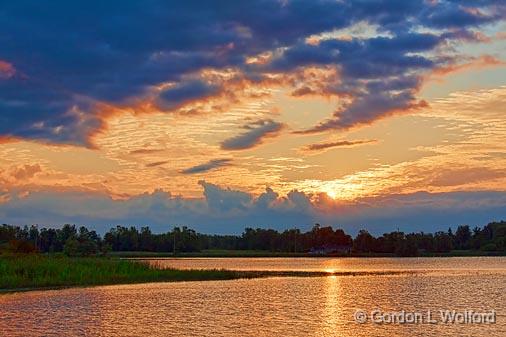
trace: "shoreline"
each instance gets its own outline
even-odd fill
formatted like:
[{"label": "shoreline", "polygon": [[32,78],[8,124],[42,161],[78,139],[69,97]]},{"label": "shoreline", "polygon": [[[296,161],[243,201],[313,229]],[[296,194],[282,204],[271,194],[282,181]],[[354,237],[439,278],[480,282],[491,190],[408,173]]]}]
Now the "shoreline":
[{"label": "shoreline", "polygon": [[340,254],[328,254],[324,255],[301,253],[271,252],[265,251],[251,251],[232,250],[228,251],[213,251],[191,252],[181,252],[176,254],[161,252],[163,253],[140,251],[123,251],[111,252],[107,255],[111,257],[143,259],[158,258],[251,258],[415,258],[419,257],[424,258],[429,258],[433,257],[437,258],[446,257],[497,257],[506,256],[506,251],[500,251],[488,252],[476,250],[460,251],[456,250],[445,253],[422,253],[416,256],[398,256],[394,254],[384,253],[362,253]]},{"label": "shoreline", "polygon": [[380,270],[307,270],[245,270],[223,269],[180,269],[170,268],[166,269],[143,262],[142,259],[157,259],[153,256],[137,258],[132,256],[128,258],[114,257],[68,257],[60,255],[35,255],[26,255],[0,256],[0,295],[5,293],[85,287],[150,283],[208,281],[217,281],[277,277],[308,277],[394,275],[416,275],[439,271],[437,270],[397,269]]}]

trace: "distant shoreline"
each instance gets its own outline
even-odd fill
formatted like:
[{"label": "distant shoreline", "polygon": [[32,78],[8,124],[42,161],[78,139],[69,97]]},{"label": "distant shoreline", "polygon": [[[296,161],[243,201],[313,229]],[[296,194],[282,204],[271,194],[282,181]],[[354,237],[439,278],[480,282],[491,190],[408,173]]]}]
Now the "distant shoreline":
[{"label": "distant shoreline", "polygon": [[[334,257],[339,258],[345,258],[349,257],[356,258],[403,258],[394,254],[368,253],[334,254],[325,254],[321,255],[317,254],[301,253],[275,252],[256,250],[206,250],[199,252],[178,252],[175,256],[173,253],[165,252],[122,251],[110,252],[107,254],[112,257],[131,258],[222,258],[288,258],[330,258]],[[446,253],[421,253],[416,256],[405,256],[408,257],[469,257],[506,256],[506,251],[500,252],[488,252],[476,250],[454,250]]]},{"label": "distant shoreline", "polygon": [[272,229],[246,228],[241,236],[235,235],[213,235],[199,233],[186,227],[174,227],[172,231],[157,234],[152,232],[149,227],[142,227],[140,231],[134,226],[128,227],[118,226],[112,228],[101,237],[98,233],[83,226],[78,228],[74,225],[66,224],[61,228],[40,228],[35,225],[22,227],[4,224],[0,226],[0,252],[19,254],[36,253],[62,253],[68,256],[159,256],[220,257],[303,257],[311,256],[364,257],[468,256],[506,256],[506,221],[488,223],[482,228],[477,227],[472,229],[467,225],[459,225],[455,232],[450,228],[446,231],[440,231],[433,233],[406,233],[398,231],[388,233],[375,237],[365,230],[360,230],[356,237],[352,238],[341,229],[315,224],[310,231],[302,232],[298,229],[291,229],[280,232]]}]

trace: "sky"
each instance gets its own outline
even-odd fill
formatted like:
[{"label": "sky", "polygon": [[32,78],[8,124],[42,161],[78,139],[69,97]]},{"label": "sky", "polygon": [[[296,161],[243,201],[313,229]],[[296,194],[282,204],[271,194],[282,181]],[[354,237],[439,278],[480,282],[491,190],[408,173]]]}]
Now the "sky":
[{"label": "sky", "polygon": [[436,231],[461,224],[478,225],[506,218],[506,3],[497,0],[313,1],[275,0],[235,1],[27,1],[22,0],[0,3],[0,222],[20,225],[33,224],[56,226],[71,222],[103,231],[115,225],[149,225],[157,232],[182,224],[206,233],[240,233],[246,227],[309,229],[314,223],[341,227],[353,234],[364,227],[375,234],[397,229],[408,231]]}]

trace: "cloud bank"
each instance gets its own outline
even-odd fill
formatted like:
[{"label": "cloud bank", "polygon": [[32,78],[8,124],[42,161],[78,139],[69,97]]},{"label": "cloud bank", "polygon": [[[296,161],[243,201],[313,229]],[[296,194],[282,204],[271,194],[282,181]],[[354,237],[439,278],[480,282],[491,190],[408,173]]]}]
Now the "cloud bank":
[{"label": "cloud bank", "polygon": [[105,194],[68,191],[64,192],[40,191],[21,196],[11,193],[9,197],[0,191],[0,221],[15,224],[26,224],[59,225],[66,223],[87,224],[101,231],[118,224],[139,226],[148,225],[158,231],[165,231],[173,225],[188,225],[200,231],[210,233],[240,233],[246,226],[282,229],[297,227],[308,230],[315,222],[341,227],[354,234],[363,227],[376,234],[398,229],[409,231],[434,231],[461,224],[482,225],[492,220],[506,219],[506,191],[433,193],[421,192],[360,199],[352,203],[340,203],[328,198],[325,194],[312,195],[293,190],[283,197],[269,188],[256,197],[248,193],[223,187],[204,181],[199,181],[205,198],[187,199],[159,190],[121,200],[114,200]]}]

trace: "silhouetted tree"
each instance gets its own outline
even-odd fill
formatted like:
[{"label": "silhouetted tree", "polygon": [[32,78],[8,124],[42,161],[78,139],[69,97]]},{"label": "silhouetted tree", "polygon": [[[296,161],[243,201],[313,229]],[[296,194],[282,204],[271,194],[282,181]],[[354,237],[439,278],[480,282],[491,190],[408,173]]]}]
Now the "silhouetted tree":
[{"label": "silhouetted tree", "polygon": [[471,241],[471,232],[469,226],[465,225],[463,226],[458,226],[458,227],[455,234],[455,241],[454,241],[456,249],[469,249]]},{"label": "silhouetted tree", "polygon": [[353,243],[353,247],[354,251],[359,252],[369,253],[375,251],[375,238],[366,230],[360,230]]},{"label": "silhouetted tree", "polygon": [[453,248],[453,244],[452,246],[453,238],[448,234],[450,233],[439,231],[441,232],[436,232],[434,235],[434,251],[438,253],[442,253],[451,251]]}]

